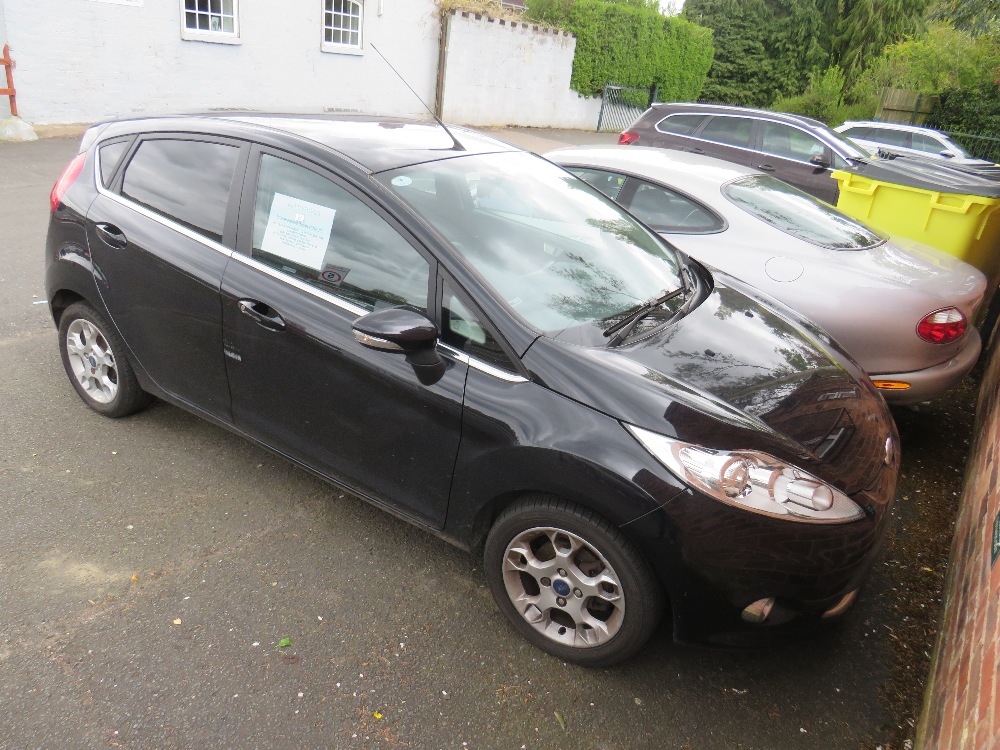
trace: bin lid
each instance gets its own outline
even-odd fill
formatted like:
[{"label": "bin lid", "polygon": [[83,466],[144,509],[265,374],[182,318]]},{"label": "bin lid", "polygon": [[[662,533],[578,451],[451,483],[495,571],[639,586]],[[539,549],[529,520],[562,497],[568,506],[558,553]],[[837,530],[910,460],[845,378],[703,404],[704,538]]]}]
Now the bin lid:
[{"label": "bin lid", "polygon": [[980,168],[968,168],[935,159],[916,156],[891,155],[884,157],[873,157],[855,160],[841,171],[859,175],[878,182],[890,183],[932,191],[968,195],[976,195],[991,198],[1000,198],[1000,172],[995,174]]}]

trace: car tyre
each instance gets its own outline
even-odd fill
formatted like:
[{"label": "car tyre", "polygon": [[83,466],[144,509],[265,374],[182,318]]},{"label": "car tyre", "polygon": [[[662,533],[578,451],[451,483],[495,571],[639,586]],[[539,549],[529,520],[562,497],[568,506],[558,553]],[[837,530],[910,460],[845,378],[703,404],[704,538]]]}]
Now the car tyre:
[{"label": "car tyre", "polygon": [[60,318],[59,329],[60,350],[63,364],[71,383],[83,401],[93,410],[107,417],[119,418],[137,412],[149,404],[151,397],[141,389],[126,355],[124,343],[113,327],[91,306],[83,301],[69,306]]},{"label": "car tyre", "polygon": [[515,629],[533,645],[563,660],[590,667],[607,667],[633,656],[650,638],[660,619],[664,602],[662,590],[645,560],[627,538],[607,520],[582,507],[544,495],[534,495],[520,500],[500,514],[489,533],[484,548],[484,564],[488,585],[499,608]]}]

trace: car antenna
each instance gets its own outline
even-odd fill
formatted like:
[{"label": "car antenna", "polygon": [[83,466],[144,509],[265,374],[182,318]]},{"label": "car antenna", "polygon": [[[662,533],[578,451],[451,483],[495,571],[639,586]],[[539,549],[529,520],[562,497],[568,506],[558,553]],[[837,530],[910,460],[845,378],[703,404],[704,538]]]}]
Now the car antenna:
[{"label": "car antenna", "polygon": [[371,48],[379,55],[388,66],[404,84],[431,115],[435,121],[449,136],[452,140],[454,144],[452,150],[463,151],[467,150],[437,115],[424,101],[387,59],[377,48],[373,43],[370,43]]}]

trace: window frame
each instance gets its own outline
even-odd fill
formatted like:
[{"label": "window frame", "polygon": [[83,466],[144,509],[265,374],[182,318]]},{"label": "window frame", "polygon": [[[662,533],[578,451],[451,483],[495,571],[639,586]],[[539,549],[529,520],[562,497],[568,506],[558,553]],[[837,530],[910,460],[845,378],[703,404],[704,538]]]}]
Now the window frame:
[{"label": "window frame", "polygon": [[287,273],[253,256],[253,242],[254,218],[261,161],[264,155],[275,157],[310,171],[340,188],[371,210],[388,225],[428,263],[427,304],[422,314],[435,321],[439,313],[437,283],[439,265],[437,260],[407,228],[382,206],[331,169],[279,148],[253,143],[249,153],[238,211],[239,219],[236,235],[234,259],[311,294],[359,317],[372,313],[355,302],[304,279]]},{"label": "window frame", "polygon": [[619,201],[631,214],[631,203],[640,188],[644,184],[673,194],[692,203],[710,216],[716,221],[715,226],[703,229],[694,230],[681,228],[660,228],[652,224],[646,225],[659,234],[686,235],[701,235],[716,234],[726,231],[729,227],[728,221],[719,213],[701,200],[695,198],[685,191],[658,182],[647,177],[626,173],[620,173],[627,178],[618,196]]},{"label": "window frame", "polygon": [[[233,16],[234,28],[233,32],[192,29],[187,26],[186,21],[188,12],[195,12],[199,13],[202,11],[188,11],[186,4],[189,0],[179,0],[181,40],[225,44],[241,44],[242,40],[240,36],[240,0],[231,0],[233,4]],[[209,11],[210,18],[213,14]]]},{"label": "window frame", "polygon": [[[325,53],[359,55],[364,55],[366,12],[366,5],[364,0],[341,0],[345,2],[352,3],[358,6],[360,11],[358,17],[359,23],[357,44],[327,41],[326,36],[327,30],[336,31],[345,31],[339,27],[327,26],[327,19],[328,13],[333,19],[338,14],[332,9],[335,0],[320,0],[320,50]],[[329,2],[331,10],[326,10]],[[354,16],[346,16],[350,19]]]}]

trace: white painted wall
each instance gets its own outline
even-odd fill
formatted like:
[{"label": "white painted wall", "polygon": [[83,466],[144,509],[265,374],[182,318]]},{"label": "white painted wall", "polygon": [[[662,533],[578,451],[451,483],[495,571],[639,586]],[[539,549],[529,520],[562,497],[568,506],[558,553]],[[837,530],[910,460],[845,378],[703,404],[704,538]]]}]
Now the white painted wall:
[{"label": "white painted wall", "polygon": [[[7,40],[6,26],[4,10],[4,0],[0,0],[0,55],[2,55],[2,49]],[[0,120],[7,118],[10,114],[9,103],[9,98],[5,96],[0,96]],[[0,67],[0,88],[6,88],[6,80],[4,68]]]},{"label": "white painted wall", "polygon": [[117,117],[236,108],[290,112],[313,112],[338,109],[426,117],[425,109],[367,45],[373,42],[407,78],[408,83],[430,104],[434,103],[440,30],[434,0],[368,0],[365,4],[365,50],[359,55],[320,52],[323,0],[240,0],[240,44],[226,44],[181,40],[181,0],[140,0],[140,7],[101,0],[0,0],[0,21],[6,20],[7,36],[17,62],[15,78],[20,116],[33,124],[88,122]]},{"label": "white painted wall", "polygon": [[442,120],[476,126],[515,126],[596,129],[601,102],[600,98],[583,98],[569,87],[576,40],[573,36],[520,23],[514,24],[468,14],[453,14],[449,18],[444,97],[442,107]]}]

